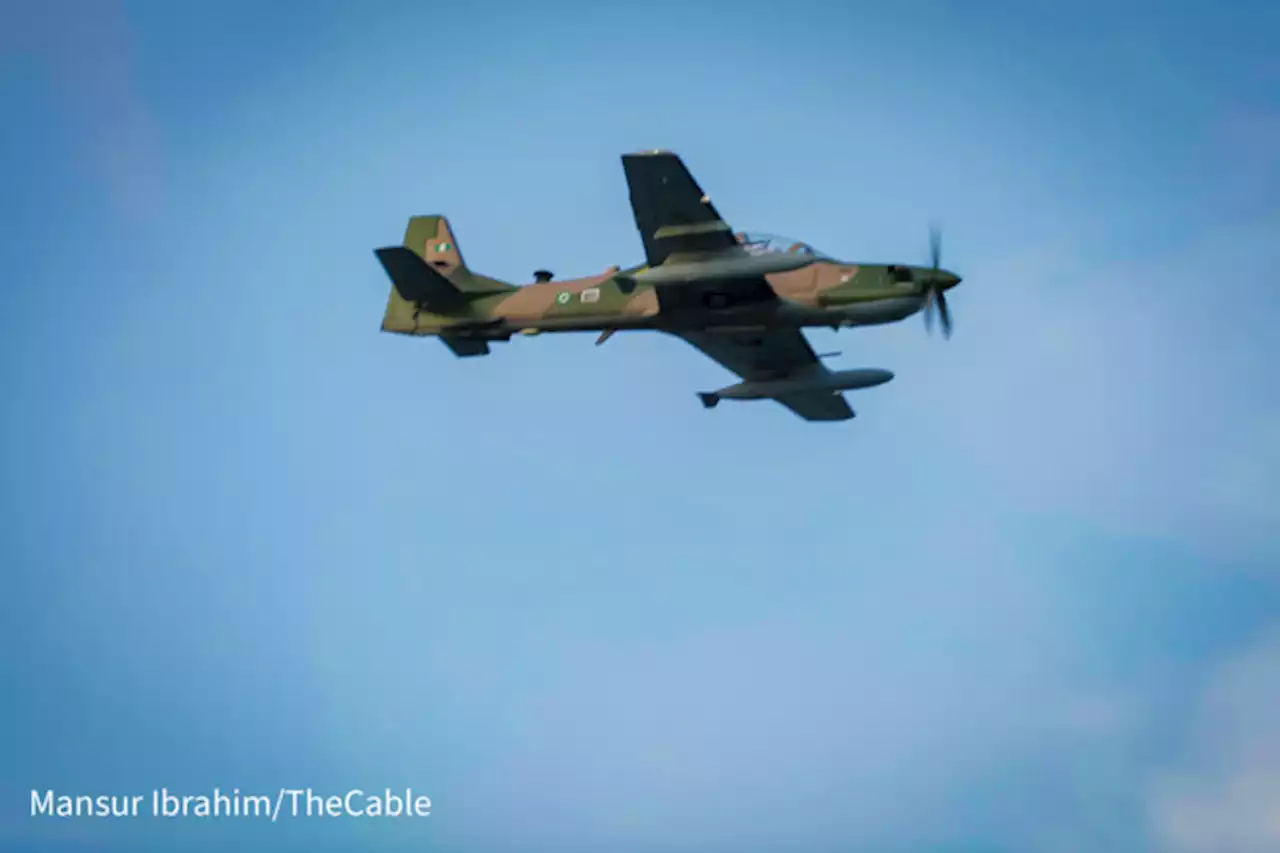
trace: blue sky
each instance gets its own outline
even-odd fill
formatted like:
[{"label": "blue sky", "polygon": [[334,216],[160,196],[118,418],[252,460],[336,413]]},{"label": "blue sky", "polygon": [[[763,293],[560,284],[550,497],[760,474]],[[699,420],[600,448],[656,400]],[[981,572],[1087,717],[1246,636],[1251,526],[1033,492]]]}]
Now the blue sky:
[{"label": "blue sky", "polygon": [[[4,168],[0,349],[5,659],[2,846],[27,850],[422,849],[449,851],[1121,851],[1251,853],[1280,847],[1280,400],[1273,374],[1280,295],[1268,275],[1280,262],[1280,14],[1269,4],[1163,4],[1159,14],[1079,3],[1029,10],[1023,4],[605,5],[102,4],[5,11],[0,33],[0,147]],[[437,343],[378,334],[388,286],[370,250],[399,240],[409,214],[446,212],[472,267],[515,281],[544,266],[567,278],[640,258],[617,155],[653,146],[677,149],[734,226],[792,234],[849,260],[925,261],[929,221],[944,223],[946,264],[966,277],[954,294],[955,338],[927,338],[922,323],[811,337],[847,366],[887,366],[897,381],[850,397],[860,417],[848,425],[810,425],[767,403],[702,409],[693,393],[724,384],[725,371],[674,339],[622,334],[597,350],[586,335],[517,340],[482,360],[457,360]],[[437,803],[426,823],[43,822],[27,818],[30,788],[123,793],[163,786],[184,791],[417,787]]]}]

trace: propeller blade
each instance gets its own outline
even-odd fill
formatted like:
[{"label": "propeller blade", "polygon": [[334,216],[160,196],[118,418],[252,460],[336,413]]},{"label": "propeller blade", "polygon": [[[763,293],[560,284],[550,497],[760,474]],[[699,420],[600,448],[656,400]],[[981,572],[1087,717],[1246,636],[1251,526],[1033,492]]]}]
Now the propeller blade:
[{"label": "propeller blade", "polygon": [[927,333],[932,333],[935,313],[939,317],[944,337],[950,338],[952,329],[952,321],[943,290],[938,287],[938,274],[941,269],[941,250],[942,238],[940,226],[935,222],[930,227],[930,268],[927,279],[923,283],[925,298],[923,312]]}]

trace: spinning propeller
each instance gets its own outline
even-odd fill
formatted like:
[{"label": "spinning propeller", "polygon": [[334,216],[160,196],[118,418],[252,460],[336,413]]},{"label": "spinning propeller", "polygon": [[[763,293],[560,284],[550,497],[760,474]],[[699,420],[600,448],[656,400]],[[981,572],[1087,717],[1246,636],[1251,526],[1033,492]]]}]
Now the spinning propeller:
[{"label": "spinning propeller", "polygon": [[952,276],[941,271],[940,265],[941,245],[941,231],[936,225],[930,228],[930,268],[922,284],[925,291],[926,299],[923,312],[927,332],[932,333],[933,319],[935,311],[939,315],[944,338],[950,339],[952,328],[952,323],[945,296],[944,286],[955,283]]}]

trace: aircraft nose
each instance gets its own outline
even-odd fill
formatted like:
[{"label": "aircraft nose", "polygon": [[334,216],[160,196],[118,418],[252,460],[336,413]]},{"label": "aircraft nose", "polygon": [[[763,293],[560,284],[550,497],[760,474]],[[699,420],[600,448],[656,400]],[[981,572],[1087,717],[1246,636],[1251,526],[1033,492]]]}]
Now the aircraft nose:
[{"label": "aircraft nose", "polygon": [[947,271],[940,272],[941,286],[944,290],[957,286],[962,281],[962,277],[954,273]]}]

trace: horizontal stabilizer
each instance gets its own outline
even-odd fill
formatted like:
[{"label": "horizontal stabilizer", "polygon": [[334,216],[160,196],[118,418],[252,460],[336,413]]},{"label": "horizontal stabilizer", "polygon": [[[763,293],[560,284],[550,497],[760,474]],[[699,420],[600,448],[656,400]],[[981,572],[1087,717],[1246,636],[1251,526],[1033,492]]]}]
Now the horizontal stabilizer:
[{"label": "horizontal stabilizer", "polygon": [[457,357],[473,357],[487,355],[491,352],[487,341],[482,339],[462,337],[454,335],[441,334],[440,338],[453,352]]},{"label": "horizontal stabilizer", "polygon": [[375,253],[398,293],[405,300],[435,313],[446,314],[466,310],[469,300],[446,277],[431,267],[415,252],[404,246],[378,248]]}]

